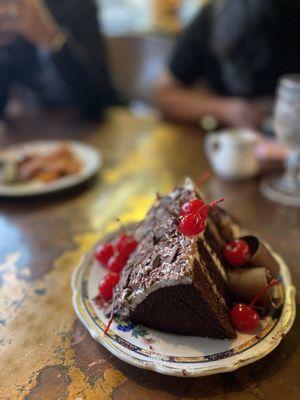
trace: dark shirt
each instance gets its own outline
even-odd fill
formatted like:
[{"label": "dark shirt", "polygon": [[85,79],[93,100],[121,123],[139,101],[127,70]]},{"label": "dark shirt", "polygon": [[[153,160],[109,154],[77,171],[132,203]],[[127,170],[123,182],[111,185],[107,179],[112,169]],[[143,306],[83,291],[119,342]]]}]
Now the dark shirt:
[{"label": "dark shirt", "polygon": [[268,37],[268,33],[262,33],[258,29],[248,33],[241,41],[239,51],[230,57],[221,56],[215,51],[212,44],[213,7],[211,3],[201,11],[183,33],[178,42],[170,62],[170,72],[180,82],[186,86],[190,86],[202,80],[206,82],[210,88],[218,94],[226,96],[238,96],[249,97],[273,94],[279,77],[285,73],[300,73],[300,62],[299,51],[300,47],[299,34],[299,23],[295,17],[293,22],[289,16],[290,23],[277,27],[278,37]]},{"label": "dark shirt", "polygon": [[50,106],[77,106],[86,114],[93,117],[98,115],[99,111],[108,106],[120,102],[113,88],[106,63],[103,39],[99,30],[98,13],[94,0],[47,0],[46,3],[53,16],[62,30],[66,32],[68,37],[67,41],[59,51],[53,53],[40,50],[33,45],[19,38],[12,44],[4,48],[0,48],[0,116],[6,104],[10,86],[16,82],[21,84],[33,90],[41,102]]}]

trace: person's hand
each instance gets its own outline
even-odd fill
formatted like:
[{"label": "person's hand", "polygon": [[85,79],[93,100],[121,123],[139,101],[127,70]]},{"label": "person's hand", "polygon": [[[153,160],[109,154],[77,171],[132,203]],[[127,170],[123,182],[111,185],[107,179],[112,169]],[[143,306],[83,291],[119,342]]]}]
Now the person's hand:
[{"label": "person's hand", "polygon": [[287,158],[289,154],[289,149],[280,143],[275,139],[271,139],[263,137],[260,137],[257,144],[255,153],[258,160],[264,163],[271,162],[284,162]]},{"label": "person's hand", "polygon": [[43,0],[0,0],[0,46],[6,45],[18,35],[37,46],[50,49],[56,38],[61,31],[46,6]]},{"label": "person's hand", "polygon": [[8,46],[10,44],[14,41],[17,34],[18,25],[19,7],[19,0],[0,0],[0,47]]},{"label": "person's hand", "polygon": [[60,32],[60,30],[43,0],[20,0],[20,7],[18,31],[21,36],[25,39],[40,47],[50,49],[57,36]]},{"label": "person's hand", "polygon": [[222,107],[222,122],[229,125],[236,127],[246,127],[255,129],[261,126],[263,122],[267,115],[265,106],[259,101],[251,101],[238,98],[224,100]]}]

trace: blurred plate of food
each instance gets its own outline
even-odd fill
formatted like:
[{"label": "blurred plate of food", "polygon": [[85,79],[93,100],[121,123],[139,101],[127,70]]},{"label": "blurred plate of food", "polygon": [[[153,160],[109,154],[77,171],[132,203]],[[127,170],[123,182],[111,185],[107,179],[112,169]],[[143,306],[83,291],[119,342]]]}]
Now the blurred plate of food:
[{"label": "blurred plate of food", "polygon": [[11,197],[20,197],[47,194],[70,188],[84,182],[94,176],[101,166],[102,162],[101,154],[94,148],[84,143],[67,140],[62,141],[54,140],[45,141],[40,141],[28,142],[10,146],[0,151],[0,196]]}]

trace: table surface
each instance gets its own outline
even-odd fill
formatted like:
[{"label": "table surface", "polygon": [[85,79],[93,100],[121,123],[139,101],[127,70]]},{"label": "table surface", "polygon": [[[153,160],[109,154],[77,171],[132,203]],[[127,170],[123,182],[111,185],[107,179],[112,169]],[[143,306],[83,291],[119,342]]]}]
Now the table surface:
[{"label": "table surface", "polygon": [[[300,399],[299,371],[300,367],[300,325],[298,317],[291,331],[275,351],[262,360],[232,373],[194,379],[167,377],[132,367],[117,359],[93,340],[76,317],[72,308],[70,283],[71,275],[81,255],[91,247],[118,216],[124,224],[142,218],[157,192],[166,192],[188,175],[196,180],[209,168],[202,149],[203,134],[195,127],[177,125],[157,120],[153,117],[141,118],[121,109],[115,109],[108,112],[106,119],[101,123],[85,123],[72,113],[60,112],[42,112],[18,118],[0,138],[0,145],[44,137],[77,139],[91,144],[103,153],[104,167],[95,180],[80,188],[48,198],[20,200],[0,200],[0,376],[0,399],[34,399],[101,400],[108,399],[121,400],[224,399],[228,400],[281,399]],[[202,187],[209,199],[225,197],[225,206],[245,227],[258,233],[283,255],[290,267],[296,287],[300,285],[300,270],[299,265],[300,210],[278,206],[264,199],[259,192],[257,180],[236,184],[223,182],[214,177]]]}]

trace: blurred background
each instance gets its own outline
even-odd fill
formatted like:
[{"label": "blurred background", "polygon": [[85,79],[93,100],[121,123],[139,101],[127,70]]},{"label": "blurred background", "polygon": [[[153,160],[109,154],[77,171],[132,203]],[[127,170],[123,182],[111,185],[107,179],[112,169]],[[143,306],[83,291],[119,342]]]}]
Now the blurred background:
[{"label": "blurred background", "polygon": [[[167,64],[176,39],[180,34],[183,29],[209,0],[97,0],[99,5],[99,20],[102,25],[104,34],[112,40],[108,40],[108,49],[115,75],[124,91],[131,98],[137,98],[151,103],[152,99],[152,89],[155,82],[163,68]],[[131,37],[128,41],[135,43],[141,48],[141,42],[147,45],[143,54],[146,59],[142,60],[138,57],[130,58],[134,63],[141,64],[137,66],[138,72],[136,86],[130,91],[129,83],[134,84],[132,81],[121,68],[116,68],[117,61],[116,54],[120,49],[117,45],[122,37]]]},{"label": "blurred background", "polygon": [[[144,104],[134,102],[132,107],[143,112],[145,105],[153,105],[153,91],[154,85],[160,74],[167,65],[177,38],[183,29],[209,0],[97,0],[99,7],[99,19],[104,33],[107,38],[107,49],[111,67],[116,84],[128,99],[142,101]],[[125,56],[127,64],[119,63]],[[135,73],[131,74],[134,68]]]},{"label": "blurred background", "polygon": [[[206,4],[208,0],[95,0],[98,9],[94,11],[103,37],[105,41],[109,71],[116,87],[124,100],[140,100],[150,106],[153,102],[153,90],[154,84],[168,62],[176,40],[182,30],[192,19],[202,6]],[[28,47],[16,46],[12,41],[12,47],[16,47],[12,65],[20,64],[22,78],[18,79],[18,85],[10,88],[10,95],[6,115],[15,118],[25,107],[26,111],[34,109],[38,103],[32,94],[32,90],[24,90],[24,86],[31,89],[36,84],[28,83],[31,67],[30,63],[26,63]],[[69,13],[76,1],[65,1],[66,6],[62,4],[61,9],[51,6],[56,2],[49,1],[43,2],[32,0],[24,0],[30,7],[35,3],[44,8],[47,5],[47,11],[61,26],[66,25],[74,34],[75,29],[69,23],[72,17],[65,16],[60,18],[59,14]],[[81,22],[79,17],[74,14],[80,26],[77,38],[84,44],[84,35],[88,32],[89,18],[93,13],[90,9],[93,2],[89,2],[88,6],[80,8],[83,17]],[[21,4],[19,0],[13,0],[10,4],[9,0],[0,0],[0,33],[6,35],[5,28],[7,5],[14,3]],[[54,88],[59,86],[56,81],[58,73],[49,67],[44,75],[48,75],[47,80],[47,85],[52,81]],[[31,18],[26,22],[33,34],[38,21]],[[36,48],[40,48],[42,44],[24,35],[24,39]],[[60,107],[69,103],[63,100],[59,102],[55,100],[54,105]],[[0,66],[6,63],[6,54],[0,56]],[[90,32],[89,40],[95,40],[95,32]],[[1,53],[5,53],[6,49],[0,42]],[[70,62],[65,68],[66,72],[72,67]],[[64,80],[68,80],[65,76],[56,65]],[[1,93],[6,91],[6,85],[2,85]],[[44,57],[44,66],[50,60]],[[52,106],[52,99],[45,104]],[[35,92],[41,92],[39,83],[38,88]],[[126,57],[126,63],[119,62]],[[6,71],[3,72],[3,79],[5,80]],[[30,8],[28,15],[34,12]],[[85,9],[89,10],[85,18]],[[75,86],[71,80],[70,87]],[[81,71],[76,71],[79,77]],[[41,94],[42,101],[46,100]],[[64,65],[69,61],[62,61]],[[101,65],[97,72],[101,72]],[[85,26],[81,26],[84,20]],[[87,58],[92,57],[88,53]]]},{"label": "blurred background", "polygon": [[164,34],[176,35],[181,30],[184,25],[188,23],[202,5],[206,4],[208,0],[166,0],[162,1],[156,0],[97,0],[101,10],[99,17],[103,25],[103,29],[107,36],[113,36],[132,33]]}]

